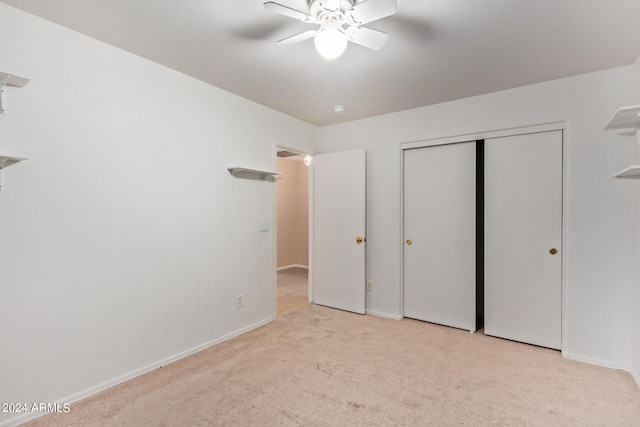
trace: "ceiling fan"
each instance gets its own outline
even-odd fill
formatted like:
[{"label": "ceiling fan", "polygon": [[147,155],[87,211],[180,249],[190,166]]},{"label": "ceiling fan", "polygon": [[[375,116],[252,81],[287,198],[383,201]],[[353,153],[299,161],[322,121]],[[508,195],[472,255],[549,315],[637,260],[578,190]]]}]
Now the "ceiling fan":
[{"label": "ceiling fan", "polygon": [[345,50],[349,41],[374,50],[380,50],[387,42],[389,35],[383,32],[362,26],[373,21],[387,17],[397,12],[397,0],[308,0],[309,12],[303,12],[273,1],[268,1],[263,4],[266,9],[307,23],[318,24],[319,28],[315,30],[308,30],[299,34],[277,41],[282,45],[291,44],[314,38],[316,49],[326,59],[333,59],[339,57]]}]

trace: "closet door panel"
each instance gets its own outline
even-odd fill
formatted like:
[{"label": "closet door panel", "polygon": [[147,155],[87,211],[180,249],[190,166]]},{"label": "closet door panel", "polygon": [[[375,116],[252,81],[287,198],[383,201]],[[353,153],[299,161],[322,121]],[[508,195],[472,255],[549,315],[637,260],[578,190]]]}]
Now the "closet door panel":
[{"label": "closet door panel", "polygon": [[475,142],[410,149],[404,152],[404,316],[426,321],[473,331],[476,325],[475,294],[475,187],[476,150]]},{"label": "closet door panel", "polygon": [[485,140],[484,152],[485,168],[484,188],[485,214],[484,226],[485,242],[485,303],[484,322],[486,334],[556,349],[561,349],[562,201],[562,131],[552,131]]}]

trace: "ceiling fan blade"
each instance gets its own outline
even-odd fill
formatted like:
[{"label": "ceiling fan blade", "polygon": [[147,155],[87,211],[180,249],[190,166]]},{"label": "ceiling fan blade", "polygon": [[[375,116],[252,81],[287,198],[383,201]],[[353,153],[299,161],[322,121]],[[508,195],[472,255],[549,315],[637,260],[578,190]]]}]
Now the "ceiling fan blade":
[{"label": "ceiling fan blade", "polygon": [[306,22],[313,22],[313,18],[308,14],[289,7],[275,2],[270,1],[264,3],[264,7],[268,10],[286,16]]},{"label": "ceiling fan blade", "polygon": [[309,30],[302,33],[283,39],[278,41],[277,43],[281,45],[287,45],[296,43],[312,38],[317,34],[317,30]]},{"label": "ceiling fan blade", "polygon": [[387,33],[365,27],[351,26],[346,30],[347,39],[352,42],[373,50],[378,50],[385,46],[389,38]]},{"label": "ceiling fan blade", "polygon": [[366,0],[355,5],[345,12],[346,20],[352,25],[361,25],[393,15],[397,12],[397,0]]},{"label": "ceiling fan blade", "polygon": [[231,34],[240,38],[252,40],[260,40],[272,38],[272,36],[278,32],[283,26],[282,22],[268,22],[270,23],[257,24],[253,24],[249,26],[243,26],[230,29]]}]

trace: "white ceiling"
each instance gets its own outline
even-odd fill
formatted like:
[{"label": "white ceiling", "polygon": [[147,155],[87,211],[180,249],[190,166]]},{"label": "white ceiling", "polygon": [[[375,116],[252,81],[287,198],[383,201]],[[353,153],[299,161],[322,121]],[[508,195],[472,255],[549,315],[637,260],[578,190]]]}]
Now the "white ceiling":
[{"label": "white ceiling", "polygon": [[[640,0],[398,0],[398,14],[366,26],[390,33],[390,41],[381,51],[372,51],[351,43],[343,56],[333,61],[325,61],[315,51],[312,40],[289,46],[278,46],[275,41],[315,27],[265,10],[262,0],[0,0],[5,3],[136,54],[318,126],[322,126],[609,68],[632,64],[640,52]],[[306,0],[280,0],[282,4],[302,10],[306,7]],[[345,105],[345,113],[337,116],[332,110],[335,105]]]}]

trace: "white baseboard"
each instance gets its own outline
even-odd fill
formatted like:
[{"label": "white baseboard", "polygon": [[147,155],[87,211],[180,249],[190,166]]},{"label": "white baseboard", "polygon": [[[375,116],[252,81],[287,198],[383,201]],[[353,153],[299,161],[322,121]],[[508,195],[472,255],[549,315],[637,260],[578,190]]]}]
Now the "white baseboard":
[{"label": "white baseboard", "polygon": [[277,268],[277,271],[293,268],[298,268],[309,269],[309,267],[305,265],[295,264],[291,264],[293,265],[289,265],[280,267]]},{"label": "white baseboard", "polygon": [[640,387],[640,373],[633,370],[630,371],[632,377],[635,381],[639,389]]},{"label": "white baseboard", "polygon": [[[112,379],[85,390],[66,397],[55,402],[61,405],[65,403],[72,404],[86,398],[129,380],[199,352],[215,345],[233,338],[272,322],[275,318],[270,318],[265,320],[258,322],[197,346],[130,372],[121,376]],[[46,415],[46,413],[26,413],[19,416],[0,422],[0,427],[14,427],[36,418]]]},{"label": "white baseboard", "polygon": [[629,373],[634,380],[639,389],[640,387],[640,373],[635,372],[632,368],[618,364],[614,364],[596,359],[580,356],[570,354],[562,350],[562,355],[567,359],[586,363],[594,365],[612,369],[621,370]]},{"label": "white baseboard", "polygon": [[366,310],[366,314],[377,316],[377,317],[381,317],[396,320],[402,320],[403,316],[398,315],[394,315],[386,313],[373,310]]},{"label": "white baseboard", "polygon": [[562,355],[566,358],[572,360],[586,363],[607,368],[626,371],[626,372],[630,372],[630,367],[618,364],[603,361],[598,359],[578,355],[567,353],[569,352],[562,351]]}]

